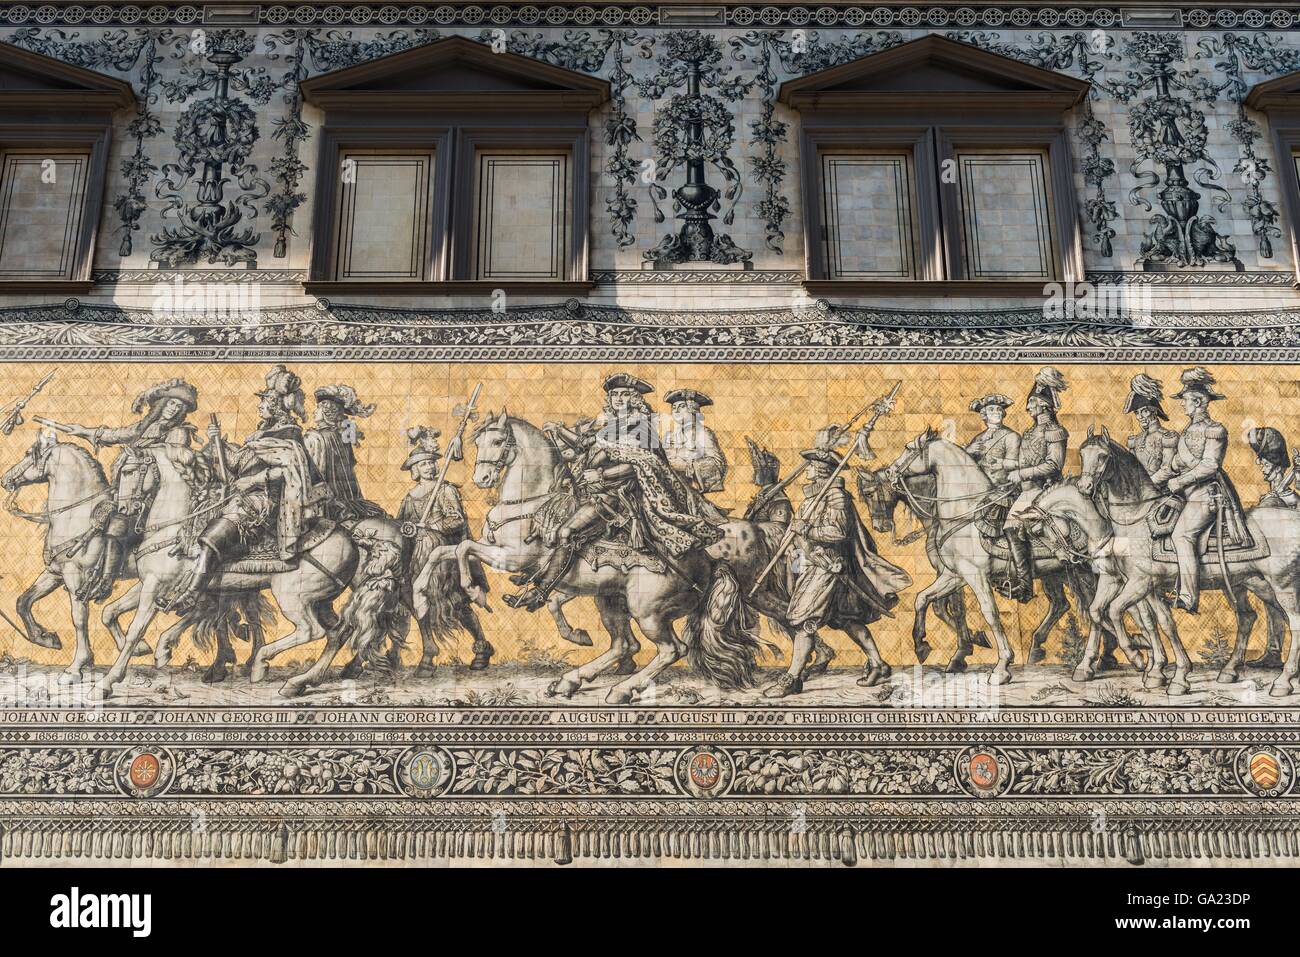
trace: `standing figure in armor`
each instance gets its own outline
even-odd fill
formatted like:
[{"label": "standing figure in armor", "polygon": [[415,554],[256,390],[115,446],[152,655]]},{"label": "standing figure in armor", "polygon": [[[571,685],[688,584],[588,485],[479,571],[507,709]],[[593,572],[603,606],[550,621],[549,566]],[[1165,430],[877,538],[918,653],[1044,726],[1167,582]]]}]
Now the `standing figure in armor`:
[{"label": "standing figure in armor", "polygon": [[719,446],[714,432],[704,424],[702,409],[713,404],[711,397],[692,389],[679,389],[666,394],[665,401],[671,408],[672,427],[663,438],[663,447],[669,463],[683,480],[702,493],[719,492],[723,490],[728,467],[727,459]]},{"label": "standing figure in armor", "polygon": [[[422,426],[408,430],[407,437],[413,448],[401,468],[410,472],[415,484],[402,501],[397,518],[415,539],[410,569],[423,569],[432,550],[441,546],[458,544],[471,536],[458,485],[444,480],[434,501],[429,500],[438,484],[440,451],[438,430]],[[431,567],[426,583],[427,613],[416,621],[425,645],[420,668],[424,670],[430,667],[435,644],[430,640],[447,641],[458,629],[467,632],[473,639],[473,659],[470,670],[486,669],[494,650],[487,640],[466,592],[461,588],[454,563],[440,562]],[[471,569],[475,584],[485,593],[489,588],[480,562],[472,562]]]},{"label": "standing figure in armor", "polygon": [[1160,382],[1140,372],[1131,381],[1130,392],[1124,407],[1124,414],[1134,414],[1142,431],[1128,438],[1127,444],[1149,476],[1168,468],[1174,456],[1178,442],[1178,433],[1161,425],[1169,419],[1162,407],[1162,388]]},{"label": "standing figure in armor", "polygon": [[189,447],[195,428],[185,419],[197,409],[197,389],[178,378],[156,384],[138,396],[132,406],[133,414],[145,413],[139,421],[121,428],[105,426],[91,427],[50,422],[51,427],[88,440],[96,449],[115,445],[123,448],[111,467],[112,497],[94,510],[94,521],[99,533],[88,544],[89,571],[79,590],[78,599],[99,601],[108,596],[121,571],[125,555],[139,536],[149,505],[146,488],[149,475],[154,465],[151,450],[163,446]]},{"label": "standing figure in armor", "polygon": [[1009,485],[1008,471],[1018,465],[1021,437],[1003,423],[1006,409],[1012,404],[1011,398],[999,393],[993,393],[974,400],[969,407],[971,411],[980,415],[987,426],[966,445],[966,450],[985,473],[996,488],[1000,489]]},{"label": "standing figure in armor", "polygon": [[326,516],[337,521],[348,521],[384,515],[382,507],[364,499],[356,475],[355,449],[364,437],[353,418],[371,416],[375,405],[362,403],[353,388],[347,385],[330,385],[315,390],[315,426],[304,433],[304,444],[320,479],[326,486],[329,498],[324,509]]},{"label": "standing figure in armor", "polygon": [[[868,654],[868,661],[857,684],[872,687],[889,676],[891,670],[881,657],[867,626],[889,612],[899,599],[897,593],[911,584],[908,574],[877,555],[874,542],[857,513],[854,502],[841,476],[835,475],[840,458],[833,449],[813,448],[800,453],[809,463],[806,474],[805,495],[793,522],[796,548],[791,550],[790,570],[793,583],[785,620],[796,631],[790,668],[765,690],[765,696],[778,699],[802,691],[803,670],[824,626],[844,631]],[[818,501],[818,494],[829,481],[832,485]]]},{"label": "standing figure in armor", "polygon": [[544,605],[551,591],[570,569],[582,545],[611,531],[625,538],[633,550],[655,552],[670,560],[695,548],[707,547],[724,536],[715,523],[722,517],[697,491],[684,483],[668,464],[653,427],[653,416],[644,396],[654,390],[650,384],[630,374],[618,373],[604,380],[606,399],[603,413],[582,433],[551,422],[544,427],[572,463],[573,495],[577,508],[549,535],[551,552],[531,577],[524,592],[502,598],[509,605],[534,610]]},{"label": "standing figure in armor", "polygon": [[1225,398],[1214,389],[1216,380],[1208,370],[1198,366],[1181,374],[1182,390],[1172,397],[1182,400],[1189,425],[1181,432],[1172,461],[1151,477],[1153,482],[1181,500],[1182,507],[1171,533],[1178,564],[1178,585],[1173,607],[1195,612],[1198,606],[1200,565],[1198,553],[1201,535],[1217,523],[1221,545],[1226,548],[1226,540],[1243,536],[1245,527],[1244,515],[1234,489],[1223,470],[1228,434],[1226,428],[1208,415],[1208,403]]},{"label": "standing figure in armor", "polygon": [[1007,472],[1007,480],[1018,484],[1020,490],[1008,513],[1005,526],[1010,558],[1009,569],[1012,575],[1005,596],[1019,602],[1028,602],[1033,596],[1032,548],[1024,522],[1023,515],[1043,490],[1057,482],[1061,478],[1069,435],[1056,419],[1060,407],[1059,393],[1067,389],[1066,381],[1058,370],[1046,366],[1037,373],[1034,386],[1026,399],[1026,409],[1034,423],[1021,437],[1017,464]]},{"label": "standing figure in armor", "polygon": [[1256,456],[1256,461],[1270,490],[1259,500],[1257,508],[1295,508],[1300,506],[1300,492],[1296,490],[1297,474],[1300,469],[1300,451],[1294,450],[1289,451],[1284,437],[1280,431],[1271,427],[1249,429],[1246,440]]},{"label": "standing figure in armor", "polygon": [[225,491],[232,496],[199,536],[191,567],[179,577],[165,607],[182,610],[202,591],[222,564],[242,555],[274,522],[275,552],[286,563],[300,554],[302,537],[315,522],[323,491],[304,444],[300,421],[305,417],[304,396],[299,377],[279,364],[266,377],[266,388],[256,393],[259,399],[259,427],[240,445],[222,442],[219,426],[214,423],[208,427],[209,444],[200,452],[214,474],[227,484]]}]

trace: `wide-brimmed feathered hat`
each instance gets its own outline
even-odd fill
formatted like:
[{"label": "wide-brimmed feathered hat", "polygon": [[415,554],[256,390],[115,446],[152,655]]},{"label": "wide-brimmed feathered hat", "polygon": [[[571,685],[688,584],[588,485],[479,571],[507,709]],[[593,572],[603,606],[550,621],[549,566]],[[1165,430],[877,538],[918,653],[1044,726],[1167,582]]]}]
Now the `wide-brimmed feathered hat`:
[{"label": "wide-brimmed feathered hat", "polygon": [[617,373],[605,378],[602,389],[607,393],[615,389],[632,389],[643,395],[654,392],[653,386],[636,376],[626,373]]},{"label": "wide-brimmed feathered hat", "polygon": [[355,417],[369,417],[375,410],[375,405],[362,403],[354,388],[348,385],[340,384],[320,387],[315,390],[314,397],[317,402],[326,401],[331,401],[339,404],[347,415]]},{"label": "wide-brimmed feathered hat", "polygon": [[137,414],[154,407],[158,403],[171,399],[175,399],[183,403],[188,413],[197,410],[197,389],[181,378],[175,378],[154,385],[139,395],[133,403],[133,412]]},{"label": "wide-brimmed feathered hat", "polygon": [[421,462],[438,460],[442,455],[438,440],[440,434],[439,430],[424,426],[418,426],[407,430],[407,438],[412,448],[401,468],[408,471]]},{"label": "wide-brimmed feathered hat", "polygon": [[1163,394],[1161,384],[1153,378],[1143,373],[1139,373],[1131,380],[1130,389],[1123,411],[1126,414],[1134,413],[1142,408],[1152,408],[1160,420],[1168,420],[1160,402]]},{"label": "wide-brimmed feathered hat", "polygon": [[972,412],[981,413],[986,407],[993,406],[997,406],[1005,409],[1013,404],[1013,400],[1004,394],[998,393],[992,393],[983,396],[971,402],[969,407]]},{"label": "wide-brimmed feathered hat", "polygon": [[1036,374],[1033,387],[1029,393],[1027,399],[1037,396],[1045,401],[1054,412],[1060,409],[1059,393],[1068,389],[1066,381],[1061,373],[1053,367],[1045,367]]},{"label": "wide-brimmed feathered hat", "polygon": [[713,400],[707,395],[694,389],[682,388],[667,393],[664,397],[665,403],[671,406],[681,402],[694,402],[696,406],[702,408],[713,404]]},{"label": "wide-brimmed feathered hat", "polygon": [[1247,433],[1247,442],[1258,458],[1267,462],[1278,468],[1286,468],[1291,464],[1290,457],[1284,436],[1278,429],[1270,427],[1252,428]]},{"label": "wide-brimmed feathered hat", "polygon": [[1215,378],[1205,367],[1194,367],[1183,372],[1180,377],[1182,388],[1179,392],[1174,394],[1172,398],[1179,399],[1191,394],[1200,394],[1206,397],[1207,401],[1220,400],[1226,398],[1212,387],[1217,383]]}]

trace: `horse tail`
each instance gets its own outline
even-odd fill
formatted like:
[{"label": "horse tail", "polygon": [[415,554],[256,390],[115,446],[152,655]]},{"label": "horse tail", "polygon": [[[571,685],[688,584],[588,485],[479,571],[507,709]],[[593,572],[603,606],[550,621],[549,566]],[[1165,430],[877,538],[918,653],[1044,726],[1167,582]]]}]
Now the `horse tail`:
[{"label": "horse tail", "polygon": [[219,595],[201,602],[183,619],[184,629],[192,629],[191,641],[200,652],[209,653],[222,633],[244,641],[255,640],[260,643],[264,638],[266,628],[274,624],[276,619],[275,609],[260,592],[242,592],[231,595]]},{"label": "horse tail", "polygon": [[760,643],[757,633],[757,618],[743,601],[739,582],[729,565],[721,562],[714,570],[707,593],[688,618],[682,636],[689,649],[690,665],[720,687],[731,690],[752,686]]},{"label": "horse tail", "polygon": [[404,642],[410,623],[410,612],[402,597],[402,582],[411,552],[392,520],[372,519],[358,523],[352,532],[353,540],[363,552],[363,558],[351,583],[351,593],[339,616],[337,628],[341,630],[349,649],[354,655],[370,660],[382,654],[384,639],[392,637],[399,645]]}]

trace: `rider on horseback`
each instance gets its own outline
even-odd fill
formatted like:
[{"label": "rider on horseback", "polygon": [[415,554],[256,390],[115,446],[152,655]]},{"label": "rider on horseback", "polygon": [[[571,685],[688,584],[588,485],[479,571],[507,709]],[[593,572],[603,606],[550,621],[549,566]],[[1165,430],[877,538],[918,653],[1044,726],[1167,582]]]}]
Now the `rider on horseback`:
[{"label": "rider on horseback", "polygon": [[605,379],[606,402],[602,414],[589,429],[578,432],[550,422],[544,430],[566,450],[565,457],[580,467],[573,469],[573,484],[578,507],[555,531],[551,553],[528,580],[525,591],[502,598],[508,605],[534,610],[546,603],[551,591],[570,569],[581,546],[612,529],[620,529],[634,551],[654,551],[671,559],[720,540],[723,534],[714,523],[722,518],[701,495],[685,484],[668,464],[653,427],[653,416],[644,396],[654,390],[650,384],[630,374],[619,373]]},{"label": "rider on horseback", "polygon": [[723,491],[728,465],[726,457],[719,446],[714,432],[704,424],[702,409],[714,403],[710,397],[693,389],[683,388],[668,393],[664,398],[671,408],[672,428],[663,436],[663,446],[668,462],[684,481],[703,494]]},{"label": "rider on horseback", "polygon": [[1140,372],[1131,381],[1130,392],[1123,410],[1127,414],[1134,414],[1142,431],[1128,438],[1127,445],[1150,476],[1170,466],[1178,444],[1178,434],[1160,424],[1169,419],[1161,406],[1162,390],[1160,382]]},{"label": "rider on horseback", "polygon": [[1171,533],[1179,570],[1177,593],[1172,607],[1194,612],[1198,608],[1200,565],[1198,549],[1201,535],[1218,520],[1219,546],[1225,548],[1225,540],[1241,540],[1245,535],[1245,518],[1235,489],[1223,469],[1228,435],[1226,428],[1208,416],[1208,403],[1225,398],[1213,388],[1217,381],[1207,369],[1197,367],[1183,371],[1181,378],[1183,389],[1172,397],[1182,400],[1189,423],[1179,437],[1175,454],[1169,464],[1151,476],[1152,482],[1180,499],[1181,509]]},{"label": "rider on horseback", "polygon": [[356,462],[354,450],[364,436],[353,421],[352,417],[369,417],[376,406],[362,403],[353,387],[346,385],[330,385],[316,389],[315,427],[304,432],[304,445],[318,474],[329,489],[329,499],[325,507],[327,516],[339,522],[380,516],[385,514],[380,506],[363,498],[356,475]]},{"label": "rider on horseback", "polygon": [[223,442],[217,425],[208,426],[209,444],[201,453],[218,474],[224,461],[229,496],[218,517],[210,521],[199,536],[191,567],[180,577],[165,607],[182,608],[202,592],[222,564],[244,553],[274,520],[277,556],[286,562],[300,555],[303,535],[313,525],[323,490],[305,448],[299,423],[306,413],[300,378],[279,364],[266,377],[266,388],[258,392],[260,424],[241,447]]},{"label": "rider on horseback", "polygon": [[1256,455],[1256,460],[1270,489],[1260,500],[1257,507],[1262,508],[1274,507],[1293,508],[1300,507],[1300,492],[1295,487],[1300,466],[1300,450],[1292,450],[1289,454],[1287,444],[1281,432],[1271,426],[1248,430],[1247,442]]},{"label": "rider on horseback", "polygon": [[1021,603],[1028,602],[1033,596],[1032,548],[1024,521],[1024,515],[1042,491],[1060,479],[1065,459],[1068,433],[1057,420],[1059,393],[1068,387],[1060,371],[1047,366],[1037,373],[1034,386],[1026,399],[1026,409],[1034,420],[1034,425],[1022,435],[1016,465],[1008,470],[1007,479],[1020,485],[1020,492],[1010,508],[1004,528],[1009,548],[1009,570],[1011,577],[1006,590],[1006,596]]},{"label": "rider on horseback", "polygon": [[148,477],[153,466],[152,449],[163,446],[189,447],[195,428],[184,420],[197,409],[197,389],[178,377],[156,384],[139,395],[131,407],[134,414],[148,411],[138,422],[119,428],[101,426],[88,428],[80,425],[48,422],[51,427],[88,440],[96,449],[115,445],[123,447],[111,468],[112,497],[97,508],[92,519],[98,532],[87,544],[88,570],[76,597],[83,600],[101,600],[107,597],[119,575],[128,549],[138,539],[148,506]]}]

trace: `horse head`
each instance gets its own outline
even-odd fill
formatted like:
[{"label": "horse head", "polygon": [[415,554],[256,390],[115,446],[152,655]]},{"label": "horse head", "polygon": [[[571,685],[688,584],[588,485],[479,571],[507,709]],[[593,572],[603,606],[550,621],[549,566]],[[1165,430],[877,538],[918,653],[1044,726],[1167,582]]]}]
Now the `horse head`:
[{"label": "horse head", "polygon": [[926,454],[930,444],[940,439],[939,433],[932,427],[927,427],[922,433],[906,444],[904,452],[883,471],[891,485],[897,485],[904,476],[926,474],[930,469]]},{"label": "horse head", "polygon": [[504,408],[499,415],[490,412],[471,434],[476,450],[473,479],[476,486],[486,489],[494,488],[500,483],[506,471],[513,461],[518,449],[508,413]]},{"label": "horse head", "polygon": [[893,533],[895,526],[894,513],[903,496],[899,487],[890,483],[883,470],[875,471],[863,468],[856,468],[855,473],[859,495],[867,505],[873,529],[882,533]]},{"label": "horse head", "polygon": [[51,454],[59,443],[57,436],[50,432],[42,431],[38,438],[27,451],[24,456],[0,477],[0,486],[7,492],[13,492],[22,487],[47,482],[49,477],[48,468]]},{"label": "horse head", "polygon": [[1081,493],[1090,497],[1106,482],[1116,450],[1123,451],[1111,438],[1108,429],[1104,427],[1098,433],[1091,424],[1088,429],[1087,438],[1079,448],[1082,465],[1081,473],[1076,484]]}]

